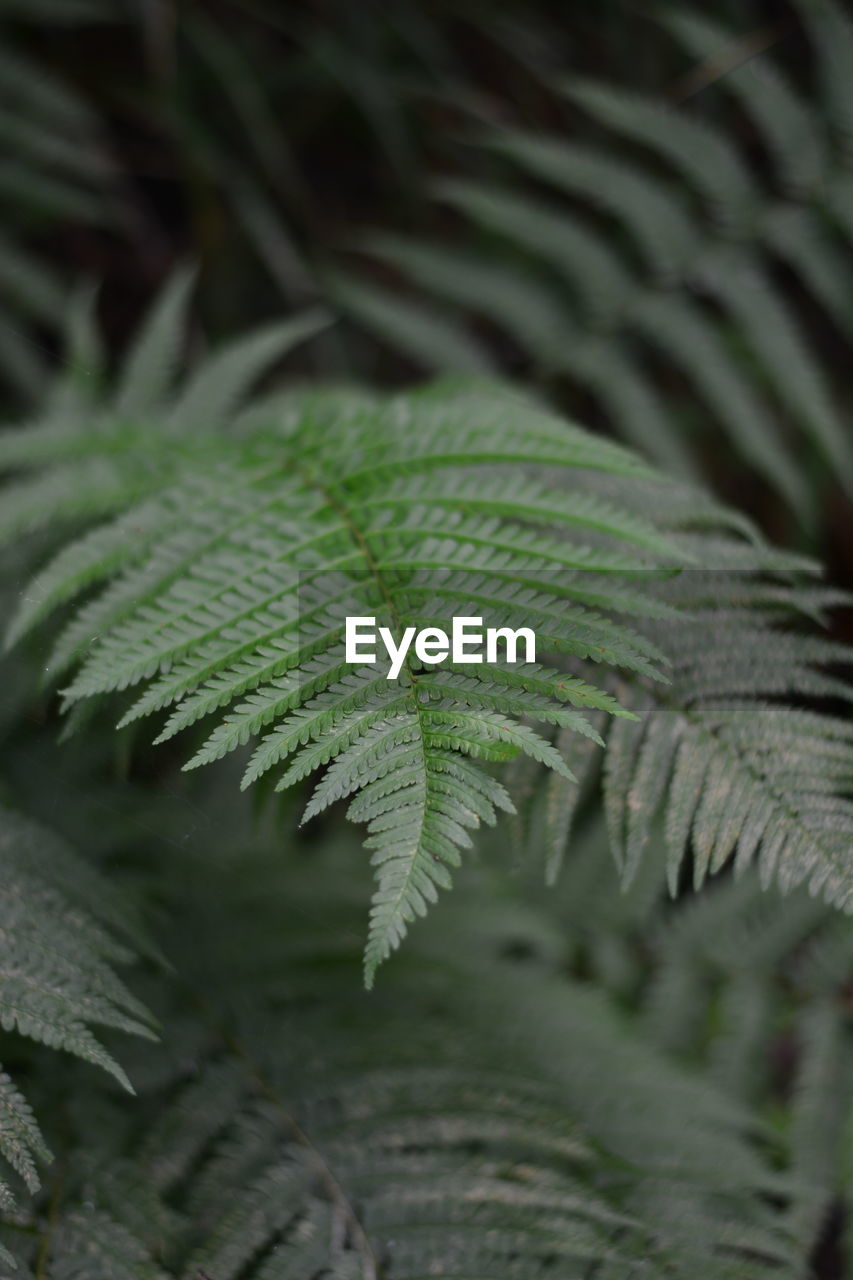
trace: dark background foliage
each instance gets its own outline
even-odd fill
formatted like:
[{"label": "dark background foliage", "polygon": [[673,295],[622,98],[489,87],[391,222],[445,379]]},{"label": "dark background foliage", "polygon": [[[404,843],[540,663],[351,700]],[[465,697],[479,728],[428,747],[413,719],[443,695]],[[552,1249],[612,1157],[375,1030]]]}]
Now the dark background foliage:
[{"label": "dark background foliage", "polygon": [[[433,197],[437,178],[492,176],[494,160],[475,142],[484,125],[511,126],[596,143],[604,136],[556,87],[568,76],[594,77],[650,93],[724,130],[759,171],[767,163],[750,122],[733,110],[719,86],[726,70],[688,56],[659,22],[657,6],[608,0],[596,6],[456,3],[304,4],[232,0],[195,4],[103,1],[84,5],[8,6],[4,24],[8,44],[57,74],[93,110],[104,158],[99,215],[80,221],[58,207],[41,218],[22,215],[24,240],[67,281],[87,277],[100,283],[99,307],[114,355],[129,337],[145,303],[178,263],[200,263],[197,315],[204,334],[214,340],[327,294],[328,273],[344,268],[383,285],[396,283],[393,268],[364,256],[361,237],[377,228],[452,245],[466,242],[460,215]],[[769,57],[808,99],[814,93],[813,58],[799,9],[775,2],[697,5],[695,10],[738,33],[738,57],[756,77]],[[308,373],[353,375],[398,385],[431,371],[429,363],[373,337],[355,318],[345,319],[295,360]],[[797,536],[786,509],[727,445],[711,434],[702,447],[701,470],[727,498],[752,511],[773,536]],[[844,495],[831,482],[810,544],[841,580],[849,577],[853,559]],[[830,369],[844,371],[847,344],[782,269],[781,282],[802,310],[809,332]],[[521,380],[531,375],[529,358],[486,316],[472,315],[464,323],[474,339],[495,343],[500,368]],[[584,390],[558,383],[555,393],[563,409],[605,431],[613,429],[607,414]],[[55,338],[49,325],[35,332],[35,341],[53,350]],[[677,398],[683,388],[670,373],[665,395]],[[800,453],[796,462],[810,471],[811,460]]]}]

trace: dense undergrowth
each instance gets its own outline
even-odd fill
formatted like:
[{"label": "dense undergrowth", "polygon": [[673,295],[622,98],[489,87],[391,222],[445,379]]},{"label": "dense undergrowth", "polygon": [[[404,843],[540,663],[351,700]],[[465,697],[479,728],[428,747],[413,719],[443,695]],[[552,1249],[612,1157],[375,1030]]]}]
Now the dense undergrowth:
[{"label": "dense undergrowth", "polygon": [[[853,769],[849,628],[851,445],[853,26],[842,4],[823,0],[668,9],[463,3],[122,5],[105,0],[0,0],[0,184],[1,586],[8,641],[0,713],[0,1156],[0,1276],[61,1280],[362,1280],[682,1277],[832,1279],[852,1271],[853,1079],[851,1044]],[[492,627],[535,629],[536,661],[430,665],[411,650],[398,673],[345,660],[345,618],[368,615],[395,635],[473,615]]]}]

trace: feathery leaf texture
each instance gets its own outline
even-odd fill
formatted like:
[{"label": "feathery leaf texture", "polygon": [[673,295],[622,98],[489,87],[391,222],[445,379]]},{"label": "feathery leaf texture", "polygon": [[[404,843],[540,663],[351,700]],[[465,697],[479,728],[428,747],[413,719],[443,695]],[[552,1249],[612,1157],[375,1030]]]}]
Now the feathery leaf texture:
[{"label": "feathery leaf texture", "polygon": [[[830,473],[853,494],[853,439],[836,403],[831,375],[776,280],[778,264],[789,270],[843,337],[853,334],[853,283],[847,257],[853,226],[849,171],[850,68],[853,64],[853,27],[832,0],[802,0],[804,26],[812,39],[827,127],[766,53],[718,78],[716,89],[747,117],[769,158],[770,184],[758,180],[754,157],[740,154],[735,132],[705,122],[693,101],[677,106],[617,86],[574,80],[563,86],[570,101],[600,130],[591,142],[509,128],[481,135],[481,144],[503,167],[503,181],[443,180],[436,191],[473,229],[458,249],[386,233],[364,238],[357,247],[391,266],[418,295],[369,284],[354,271],[335,291],[336,302],[388,343],[402,348],[419,306],[440,298],[454,327],[472,313],[507,332],[540,375],[569,380],[590,393],[616,432],[669,469],[693,478],[698,471],[692,447],[654,375],[660,361],[683,374],[693,419],[726,434],[726,442],[809,523],[816,519],[814,499],[788,437],[793,423],[812,443]],[[663,12],[664,25],[691,56],[709,60],[736,46],[736,34],[687,8]],[[549,199],[522,187],[525,177],[551,190]],[[443,367],[432,350],[419,363],[430,370]]]},{"label": "feathery leaf texture", "polygon": [[[129,947],[139,941],[138,925],[107,883],[51,832],[7,809],[0,811],[0,867],[4,889],[0,906],[0,1026],[53,1048],[63,1050],[103,1068],[128,1090],[134,1091],[124,1070],[94,1036],[91,1026],[102,1026],[153,1039],[153,1018],[116,975],[112,965],[129,962],[134,953]],[[30,1109],[7,1075],[0,1072],[0,1152],[31,1192],[39,1186],[36,1162],[50,1158]],[[0,1181],[0,1197],[8,1208],[12,1198],[9,1187]]]},{"label": "feathery leaf texture", "polygon": [[[7,493],[6,535],[65,516],[81,519],[130,505],[130,510],[71,544],[34,581],[12,630],[17,636],[52,607],[108,577],[113,581],[72,620],[53,653],[56,672],[83,655],[65,699],[144,686],[124,720],[168,708],[161,740],[213,713],[219,720],[189,764],[205,763],[260,735],[245,774],[246,786],[279,765],[282,788],[334,761],[335,792],[323,781],[309,810],[359,792],[350,812],[366,823],[378,880],[366,960],[368,978],[449,878],[473,828],[511,806],[504,789],[470,762],[503,760],[521,752],[564,772],[562,757],[525,719],[591,734],[584,710],[621,711],[614,699],[558,665],[574,656],[659,676],[663,655],[612,614],[631,601],[619,575],[682,558],[674,544],[649,521],[585,493],[576,478],[593,469],[644,476],[649,469],[624,451],[486,387],[424,394],[387,402],[306,393],[252,412],[227,436],[209,406],[225,397],[223,413],[256,371],[251,343],[225,363],[235,390],[226,391],[220,371],[196,374],[152,429],[130,424],[126,409],[139,401],[139,369],[161,368],[178,326],[184,283],[178,280],[156,308],[113,401],[78,423],[46,421],[3,437],[0,452],[7,466],[36,469]],[[538,625],[540,643],[559,663],[500,664],[437,671],[408,660],[399,680],[388,680],[385,667],[350,669],[343,659],[344,617],[371,614],[398,634],[406,625],[435,626],[467,611],[493,626]],[[204,413],[199,385],[211,384]],[[562,489],[544,477],[565,476]]]},{"label": "feathery leaf texture", "polygon": [[[667,856],[666,877],[675,896],[687,865],[694,890],[732,861],[737,875],[756,863],[764,887],[775,881],[784,891],[801,884],[847,912],[851,910],[850,839],[853,832],[853,736],[847,718],[821,709],[822,702],[850,704],[853,685],[831,671],[851,662],[849,648],[801,631],[795,619],[844,600],[843,594],[780,581],[774,586],[726,565],[722,546],[715,572],[690,571],[660,586],[660,597],[679,607],[674,617],[646,624],[645,634],[665,648],[671,663],[665,687],[640,677],[613,683],[611,692],[635,717],[600,723],[606,746],[602,772],[603,806],[611,850],[629,885],[662,818]],[[556,778],[549,785],[546,850],[551,876],[556,876],[571,836],[577,789]],[[600,757],[572,745],[567,758],[582,783],[595,772]]]},{"label": "feathery leaf texture", "polygon": [[[850,910],[853,765],[848,648],[820,637],[827,611],[851,601],[816,582],[812,564],[768,548],[747,521],[503,386],[457,382],[391,398],[342,387],[249,399],[254,381],[328,322],[318,310],[255,331],[179,375],[192,270],[176,273],[113,380],[86,289],[70,302],[68,371],[51,386],[4,320],[24,316],[50,332],[66,301],[52,279],[17,250],[17,226],[0,245],[0,359],[42,416],[0,436],[0,466],[13,474],[0,514],[14,569],[44,555],[8,631],[16,641],[62,611],[44,682],[64,684],[68,733],[87,727],[94,756],[113,745],[89,720],[110,699],[127,727],[155,715],[162,743],[183,732],[192,773],[175,789],[135,775],[110,790],[110,827],[133,833],[110,861],[110,882],[34,821],[0,810],[0,1027],[0,1273],[34,1280],[422,1280],[559,1280],[568,1275],[610,1280],[804,1280],[851,1212],[853,1101],[849,1022],[853,921],[819,900]],[[588,147],[506,130],[485,140],[498,182],[443,182],[439,194],[481,232],[478,256],[385,235],[365,245],[443,305],[408,303],[329,272],[328,293],[422,366],[480,378],[492,369],[495,324],[532,358],[542,384],[567,377],[591,394],[625,438],[690,477],[696,458],[656,370],[674,362],[747,459],[808,521],[817,505],[792,450],[798,426],[849,487],[851,453],[821,356],[790,314],[784,264],[846,335],[853,331],[844,240],[853,237],[853,28],[834,0],[793,0],[814,51],[828,125],[768,62],[761,77],[734,66],[703,98],[678,107],[576,81],[567,92],[608,141]],[[101,218],[110,177],[92,122],[41,70],[0,52],[0,132],[18,148],[0,175],[23,215]],[[400,632],[477,614],[487,626],[536,628],[537,662],[426,665],[410,655],[399,676],[344,660],[343,624],[355,612]],[[213,762],[244,757],[244,786],[306,787],[303,823],[335,805],[367,829],[367,861],[346,826],[325,818],[321,841],[267,839],[236,796],[224,797]],[[157,939],[180,973],[152,964],[142,980],[164,1034],[115,972],[138,954],[159,956],[120,891],[124,876],[156,906]],[[698,66],[686,86],[740,54],[717,24],[682,9],[662,19]],[[262,117],[214,23],[200,17],[185,32],[233,95],[248,135]],[[12,761],[16,805],[33,809],[57,756],[42,727],[25,725],[33,755]],[[287,277],[287,249],[248,173],[236,172],[233,200]],[[751,121],[749,159],[724,132],[701,121],[709,95],[724,95]],[[114,19],[111,0],[28,0],[35,15]],[[421,915],[427,915],[369,999],[360,989]],[[78,828],[83,788],[57,792],[56,819]],[[50,1186],[37,1195],[51,1147],[62,1154]],[[520,198],[519,171],[553,197]],[[488,19],[490,38],[513,43],[512,24]],[[0,0],[1,14],[33,18],[23,0]],[[438,913],[428,909],[452,876],[456,889]],[[365,955],[362,907],[375,878]],[[256,144],[267,161],[277,147],[269,131]],[[473,337],[462,312],[491,321]],[[178,821],[181,853],[161,838]]]},{"label": "feathery leaf texture", "polygon": [[[364,823],[377,880],[365,960],[367,981],[450,879],[475,829],[514,807],[507,790],[482,767],[524,755],[573,783],[573,771],[551,739],[554,729],[601,744],[599,719],[643,716],[647,698],[712,699],[709,721],[727,699],[758,693],[830,696],[844,686],[812,669],[848,656],[812,637],[772,631],[761,615],[763,598],[786,604],[772,574],[799,571],[798,560],[774,554],[701,494],[684,495],[627,451],[555,418],[528,400],[488,384],[451,384],[385,400],[358,393],[298,391],[257,403],[233,422],[199,410],[203,372],[149,424],[129,426],[110,398],[94,417],[38,423],[0,438],[0,463],[23,472],[7,491],[6,532],[120,512],[63,549],[35,578],[11,627],[16,638],[57,605],[100,585],[60,634],[48,669],[54,676],[76,667],[64,693],[67,707],[93,696],[132,690],[121,724],[165,711],[159,742],[206,720],[206,734],[186,767],[195,769],[251,742],[244,787],[275,771],[282,790],[327,767],[308,804],[306,818],[347,797],[350,818]],[[695,819],[697,883],[722,864],[738,840],[744,863],[761,843],[762,867],[788,885],[804,879],[842,905],[850,902],[846,801],[784,799],[742,745],[700,725],[697,709],[654,724],[634,790],[670,800],[671,882],[690,839],[699,787],[707,774],[738,788],[739,820],[722,826],[709,794]],[[378,652],[376,666],[346,663],[343,636],[347,616],[372,616],[399,638],[406,628],[450,627],[453,616],[481,617],[485,627],[534,628],[538,661],[429,667],[409,653],[396,680]],[[731,638],[744,649],[731,661],[701,610],[714,577],[683,566],[718,568],[768,568],[760,583],[743,574],[755,594]],[[179,281],[160,303],[130,362],[132,369],[164,364],[164,330],[177,331],[183,285]],[[257,372],[257,344],[250,341],[232,358],[214,361],[210,387],[230,405]],[[714,604],[724,612],[742,586],[721,573]],[[611,740],[631,751],[649,727],[644,720],[633,735],[614,727]],[[643,844],[640,828],[631,836],[630,870]],[[611,789],[611,811],[636,801]],[[628,693],[614,695],[612,672],[620,671]],[[776,646],[771,664],[755,654],[761,644]],[[680,651],[688,636],[696,646],[690,657]],[[138,380],[126,374],[119,398]],[[679,745],[671,780],[665,766]]]},{"label": "feathery leaf texture", "polygon": [[694,1062],[700,1057],[712,1075],[732,1096],[763,1108],[773,1087],[772,1066],[777,1037],[790,1035],[794,1060],[790,1113],[783,1137],[796,1190],[786,1215],[799,1248],[809,1252],[817,1246],[837,1186],[844,1141],[853,1115],[853,1096],[845,1038],[844,989],[853,953],[853,931],[850,920],[830,913],[801,891],[784,899],[764,893],[757,874],[748,874],[694,900],[679,919],[658,925],[656,947],[659,958],[643,998],[643,1018],[657,1043]]},{"label": "feathery leaf texture", "polygon": [[[703,1078],[752,1111],[756,1128],[771,1132],[775,1150],[794,1180],[784,1214],[794,1242],[792,1255],[813,1256],[840,1191],[849,1197],[849,1177],[843,1166],[853,1111],[846,1004],[853,945],[853,921],[822,904],[801,888],[783,896],[762,886],[758,870],[748,867],[740,876],[721,878],[699,895],[682,897],[676,910],[661,901],[660,876],[668,858],[662,820],[655,821],[644,858],[627,890],[606,855],[608,840],[604,822],[590,811],[590,821],[581,825],[557,885],[545,896],[532,871],[521,900],[529,901],[533,889],[557,925],[553,936],[529,925],[531,945],[577,972],[636,1012],[645,1035],[670,1057],[702,1073]],[[785,1064],[784,1101],[780,1094],[780,1063]],[[535,851],[541,848],[533,821],[530,835]],[[525,938],[519,918],[515,933]]]},{"label": "feathery leaf texture", "polygon": [[[353,863],[348,842],[295,883],[262,863],[248,879],[233,867],[194,877],[186,920],[175,920],[169,953],[206,983],[215,1007],[191,1054],[178,1054],[138,1098],[146,1118],[120,1161],[91,1156],[92,1176],[68,1190],[57,1207],[51,1274],[142,1276],[208,1275],[219,1280],[300,1280],[315,1274],[363,1280],[410,1280],[430,1274],[520,1280],[594,1272],[618,1280],[639,1266],[645,1276],[687,1278],[699,1268],[712,1280],[760,1280],[801,1275],[804,1255],[786,1212],[797,1187],[762,1154],[750,1110],[649,1044],[609,1001],[539,961],[522,966],[495,956],[508,937],[544,933],[542,918],[524,914],[494,883],[465,879],[446,918],[432,920],[413,938],[409,963],[396,966],[373,997],[358,991],[359,956],[350,939],[359,908],[345,899],[343,867]],[[315,923],[319,903],[332,907],[338,930],[318,935]],[[181,1019],[183,996],[173,991],[166,1020]],[[464,983],[457,957],[465,949]],[[99,1260],[114,1255],[112,1272]]]}]

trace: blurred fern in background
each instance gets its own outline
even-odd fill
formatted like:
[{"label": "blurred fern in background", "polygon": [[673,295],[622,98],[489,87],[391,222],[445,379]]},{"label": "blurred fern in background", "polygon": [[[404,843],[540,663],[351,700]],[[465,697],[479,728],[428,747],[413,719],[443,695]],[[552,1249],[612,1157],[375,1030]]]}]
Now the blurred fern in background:
[{"label": "blurred fern in background", "polygon": [[[853,435],[845,418],[850,406],[831,357],[851,338],[853,203],[850,169],[852,25],[837,7],[804,3],[805,28],[813,43],[815,88],[806,96],[747,38],[683,9],[666,14],[663,25],[700,64],[680,104],[574,75],[554,85],[582,115],[568,136],[517,129],[495,129],[471,141],[504,163],[490,181],[452,178],[435,183],[436,195],[481,233],[459,249],[385,233],[369,237],[364,247],[422,290],[504,331],[525,354],[529,374],[551,385],[567,379],[592,400],[604,423],[671,470],[693,476],[703,471],[702,432],[709,432],[776,491],[807,528],[814,529],[819,500],[794,433],[804,433],[826,485],[831,477],[849,496],[853,485]],[[332,281],[332,294],[367,325],[412,354],[421,341],[415,299],[400,304],[367,282]],[[692,106],[703,76],[734,105],[750,129],[740,143],[727,112],[724,124]],[[441,350],[420,349],[419,358],[431,365],[445,363]]]},{"label": "blurred fern in background", "polygon": [[72,39],[76,24],[104,18],[104,6],[87,0],[58,3],[52,0],[23,5],[14,0],[3,0],[0,9],[0,186],[4,214],[0,237],[0,376],[19,397],[37,398],[49,366],[50,344],[61,326],[67,295],[68,263],[58,264],[38,248],[48,243],[58,224],[105,227],[117,223],[116,178],[97,113],[67,84],[26,51],[25,35],[34,23],[57,22]]}]

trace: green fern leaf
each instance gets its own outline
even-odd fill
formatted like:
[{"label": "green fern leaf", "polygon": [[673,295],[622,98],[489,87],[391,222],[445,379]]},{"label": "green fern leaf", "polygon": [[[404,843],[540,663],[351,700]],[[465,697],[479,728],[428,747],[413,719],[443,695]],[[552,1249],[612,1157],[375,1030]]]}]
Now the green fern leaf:
[{"label": "green fern leaf", "polygon": [[[701,102],[678,105],[615,86],[573,80],[565,91],[605,133],[588,141],[491,128],[481,145],[511,167],[501,184],[454,180],[436,183],[437,194],[473,226],[452,251],[398,236],[371,237],[364,246],[419,289],[425,310],[434,296],[451,305],[454,327],[476,312],[519,344],[536,377],[558,391],[564,379],[589,394],[618,433],[680,475],[695,475],[697,448],[662,388],[661,370],[674,365],[690,384],[679,400],[700,435],[712,428],[787,500],[808,529],[819,515],[778,415],[781,403],[847,490],[853,490],[853,456],[825,354],[798,325],[776,277],[782,262],[846,337],[853,329],[851,278],[843,238],[853,236],[853,186],[827,127],[765,53],[760,55],[762,75],[739,65],[739,37],[697,13],[664,10],[663,21],[695,57],[722,60],[727,70]],[[812,37],[826,91],[828,117],[846,148],[849,97],[845,57],[853,58],[850,25],[834,4],[802,1],[804,25]],[[761,169],[739,144],[737,131],[703,119],[703,102],[715,92],[729,93],[750,120],[783,190],[769,189],[760,178]],[[536,192],[513,184],[513,170],[536,179]],[[543,185],[571,203],[545,202],[538,192]],[[390,319],[380,332],[391,345],[401,345]]]},{"label": "green fern leaf", "polygon": [[[713,720],[722,707],[758,696],[843,696],[844,684],[819,673],[820,665],[849,659],[846,649],[764,625],[763,608],[812,610],[821,594],[774,584],[772,574],[802,570],[796,559],[776,555],[712,505],[667,487],[633,456],[504,391],[477,385],[431,389],[386,401],[300,391],[249,411],[234,434],[200,427],[147,474],[137,460],[152,438],[107,417],[61,434],[49,423],[5,437],[6,462],[37,473],[10,490],[12,503],[49,519],[34,484],[75,493],[75,511],[104,514],[102,494],[78,486],[79,458],[108,469],[112,505],[132,508],[65,549],[42,571],[11,630],[21,635],[53,605],[105,582],[60,635],[50,669],[78,668],[64,691],[66,707],[95,696],[133,690],[122,724],[165,711],[160,742],[196,725],[204,732],[187,767],[196,768],[251,744],[244,788],[276,770],[276,789],[287,789],[326,767],[305,817],[347,796],[351,818],[365,823],[377,879],[366,960],[367,981],[449,879],[475,829],[512,805],[503,789],[471,780],[478,768],[524,755],[575,785],[564,734],[608,743],[606,807],[615,852],[629,878],[637,872],[657,805],[667,804],[672,886],[689,849],[697,887],[736,851],[738,867],[758,856],[765,875],[791,887],[804,879],[842,906],[850,900],[849,866],[844,855],[846,800],[828,801],[815,780],[808,822],[796,818],[784,787],[739,739],[740,727]],[[381,653],[375,665],[346,663],[344,632],[348,616],[371,617],[396,637],[430,626],[451,632],[453,616],[481,617],[484,627],[534,628],[540,651],[535,662],[492,660],[433,669],[409,652],[394,679]],[[746,576],[739,615],[728,621],[727,600],[741,586],[733,575],[675,572],[677,565],[764,571],[769,577]],[[258,349],[253,340],[226,361],[234,388],[255,375]],[[164,440],[175,441],[175,415],[199,396],[177,394],[161,428]],[[572,804],[559,801],[557,830],[569,831]],[[607,734],[587,717],[596,711],[618,722]],[[553,833],[547,862],[553,879],[561,852]]]},{"label": "green fern leaf", "polygon": [[[103,1068],[130,1092],[134,1092],[125,1071],[90,1031],[94,1024],[154,1039],[153,1018],[113,972],[112,964],[127,961],[133,953],[114,934],[138,940],[138,928],[107,885],[49,832],[7,810],[0,812],[0,862],[5,890],[0,915],[0,1025],[50,1047],[66,1051]],[[27,1103],[7,1075],[0,1073],[0,1152],[31,1192],[39,1188],[37,1164],[50,1156]],[[13,1202],[11,1189],[0,1179],[0,1196],[7,1210]]]}]

